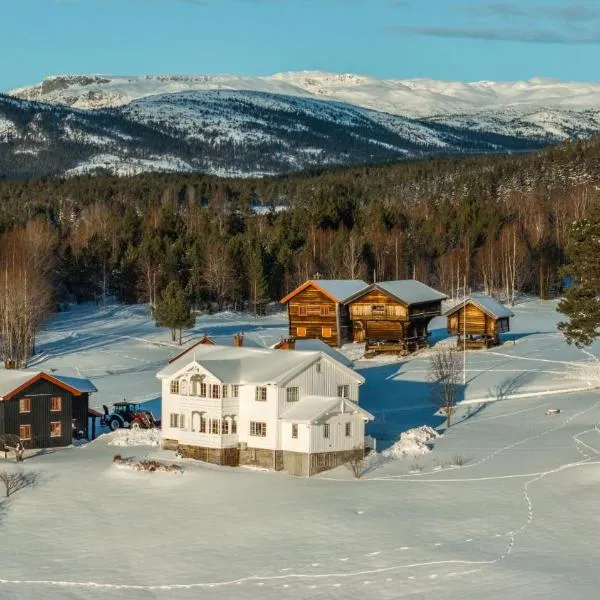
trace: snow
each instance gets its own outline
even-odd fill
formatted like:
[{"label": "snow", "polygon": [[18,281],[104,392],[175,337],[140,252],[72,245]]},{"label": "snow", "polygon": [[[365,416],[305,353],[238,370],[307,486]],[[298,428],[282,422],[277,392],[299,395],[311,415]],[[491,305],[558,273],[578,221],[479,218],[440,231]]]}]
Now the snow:
[{"label": "snow", "polygon": [[383,458],[397,458],[409,456],[412,457],[427,454],[431,449],[431,443],[439,437],[438,432],[429,426],[423,426],[414,428],[401,433],[400,439],[387,449],[381,453]]},{"label": "snow", "polygon": [[307,423],[314,423],[324,416],[334,411],[338,411],[343,403],[343,412],[350,413],[359,412],[365,420],[372,420],[373,416],[369,413],[361,408],[355,403],[347,399],[341,399],[337,397],[309,396],[298,401],[290,408],[281,415],[281,419],[288,422]]},{"label": "snow", "polygon": [[150,171],[159,171],[190,172],[194,170],[188,163],[176,157],[167,155],[144,159],[107,153],[100,153],[92,156],[66,172],[65,176],[75,176],[93,173],[99,170],[106,170],[114,174],[121,176],[131,176]]},{"label": "snow", "polygon": [[368,286],[368,284],[361,280],[324,280],[320,279],[312,282],[317,286],[335,298],[340,302],[344,302],[348,298]]},{"label": "snow", "polygon": [[124,447],[131,447],[142,446],[159,447],[161,438],[159,429],[148,429],[148,430],[133,428],[135,429],[121,429],[110,435],[110,441],[108,441],[108,445]]},{"label": "snow", "polygon": [[442,300],[447,299],[446,295],[416,280],[403,280],[399,281],[393,281],[379,282],[375,285],[391,294],[397,298],[402,300],[408,303],[408,305],[419,303]]},{"label": "snow", "polygon": [[513,317],[514,315],[508,308],[490,296],[480,295],[473,295],[471,297],[461,301],[453,306],[444,313],[449,315],[470,302],[480,307],[485,312],[491,316],[498,318]]},{"label": "snow", "polygon": [[[151,598],[155,600],[214,598],[281,600],[303,597],[349,600],[402,597],[504,600],[508,598],[597,598],[598,577],[594,565],[598,552],[598,487],[600,483],[600,397],[596,388],[600,343],[582,351],[567,345],[557,328],[556,302],[529,300],[512,308],[515,315],[503,345],[492,350],[467,352],[466,385],[459,398],[478,402],[459,406],[452,426],[433,441],[430,453],[365,463],[365,475],[358,481],[343,467],[308,480],[266,471],[220,467],[176,458],[174,453],[151,446],[130,446],[125,453],[134,460],[155,459],[185,466],[185,475],[178,477],[114,468],[112,458],[119,448],[108,443],[122,434],[107,434],[87,445],[25,455],[24,472],[37,474],[37,482],[0,501],[0,527],[4,551],[0,567],[0,598],[54,600]],[[144,307],[109,306],[105,309],[87,306],[76,307],[49,320],[39,339],[35,368],[90,378],[99,390],[91,399],[94,405],[120,400],[147,401],[157,416],[160,411],[156,373],[178,349],[169,342],[169,331],[154,327]],[[367,380],[361,389],[361,406],[376,417],[367,427],[382,448],[390,448],[407,428],[440,425],[427,395],[427,352],[408,359],[361,360],[358,367]],[[260,319],[229,313],[201,316],[189,339],[203,334],[229,336],[241,330],[252,339],[288,334],[282,314]],[[444,319],[435,319],[432,329],[432,343],[448,343]],[[17,469],[15,464],[0,457],[0,469]],[[560,408],[559,415],[546,416],[548,408]],[[360,353],[359,344],[343,349]]]}]

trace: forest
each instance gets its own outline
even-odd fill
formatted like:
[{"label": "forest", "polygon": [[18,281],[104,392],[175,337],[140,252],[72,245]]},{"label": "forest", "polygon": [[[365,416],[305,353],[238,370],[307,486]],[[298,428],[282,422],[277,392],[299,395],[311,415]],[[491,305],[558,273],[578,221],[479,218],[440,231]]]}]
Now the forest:
[{"label": "forest", "polygon": [[[326,169],[261,179],[225,179],[199,174],[149,174],[126,178],[106,177],[50,178],[0,181],[0,264],[3,289],[1,309],[3,356],[26,356],[37,323],[48,313],[67,303],[102,302],[110,295],[125,303],[145,302],[151,309],[169,282],[178,281],[196,310],[238,309],[259,313],[309,277],[360,278],[367,281],[416,278],[452,296],[471,290],[489,293],[511,303],[521,291],[545,298],[559,294],[564,286],[558,271],[569,258],[564,254],[571,223],[586,217],[599,202],[600,140],[593,139],[526,154],[433,159],[382,165]],[[27,318],[22,317],[22,306],[28,306]]]}]

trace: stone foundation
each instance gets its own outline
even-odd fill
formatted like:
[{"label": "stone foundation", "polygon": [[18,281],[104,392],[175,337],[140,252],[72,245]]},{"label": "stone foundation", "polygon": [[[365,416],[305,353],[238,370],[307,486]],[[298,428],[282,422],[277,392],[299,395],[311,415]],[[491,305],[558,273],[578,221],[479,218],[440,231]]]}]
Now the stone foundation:
[{"label": "stone foundation", "polygon": [[178,441],[176,440],[168,439],[164,439],[163,437],[161,445],[162,449],[176,451],[178,447]]},{"label": "stone foundation", "polygon": [[223,466],[230,466],[234,467],[240,464],[239,456],[240,452],[237,448],[213,448],[185,445],[178,445],[177,449],[183,458],[191,458],[202,461]]},{"label": "stone foundation", "polygon": [[275,470],[283,470],[283,452],[274,450],[253,448],[247,448],[239,451],[239,464],[242,465],[255,466]]}]

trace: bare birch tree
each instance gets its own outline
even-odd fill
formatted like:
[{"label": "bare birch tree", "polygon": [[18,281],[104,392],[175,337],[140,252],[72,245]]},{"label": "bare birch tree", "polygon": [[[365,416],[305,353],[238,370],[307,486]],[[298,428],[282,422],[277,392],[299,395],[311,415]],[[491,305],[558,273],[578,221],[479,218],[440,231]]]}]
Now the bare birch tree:
[{"label": "bare birch tree", "polygon": [[430,357],[429,362],[428,380],[432,383],[431,390],[431,396],[433,404],[446,416],[448,428],[451,424],[451,417],[453,413],[456,402],[461,370],[460,352],[455,347],[447,345],[436,346]]}]

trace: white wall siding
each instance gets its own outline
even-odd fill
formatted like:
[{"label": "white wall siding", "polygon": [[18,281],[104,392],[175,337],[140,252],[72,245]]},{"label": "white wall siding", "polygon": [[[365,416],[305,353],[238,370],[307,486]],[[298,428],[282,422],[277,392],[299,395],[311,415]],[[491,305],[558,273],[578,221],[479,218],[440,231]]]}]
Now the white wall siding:
[{"label": "white wall siding", "polygon": [[282,450],[302,453],[307,453],[310,451],[311,425],[306,423],[298,423],[298,438],[296,439],[292,438],[292,422],[280,421],[279,426],[280,430],[281,448]]},{"label": "white wall siding", "polygon": [[[323,424],[314,424],[311,426],[310,453],[334,452],[364,447],[364,433],[365,425],[363,419],[357,414],[346,413],[333,416],[322,423],[328,423],[330,430],[330,438],[324,438],[323,433],[324,429]],[[351,436],[347,437],[345,434],[345,423],[351,422]]]},{"label": "white wall siding", "polygon": [[[239,441],[247,443],[248,447],[267,449],[277,449],[279,445],[279,438],[277,406],[278,388],[271,385],[267,387],[267,401],[256,401],[255,396],[256,385],[242,385],[240,389],[240,396],[239,401],[240,411],[238,429]],[[267,429],[265,437],[250,435],[250,421],[262,423],[266,423]]]}]

